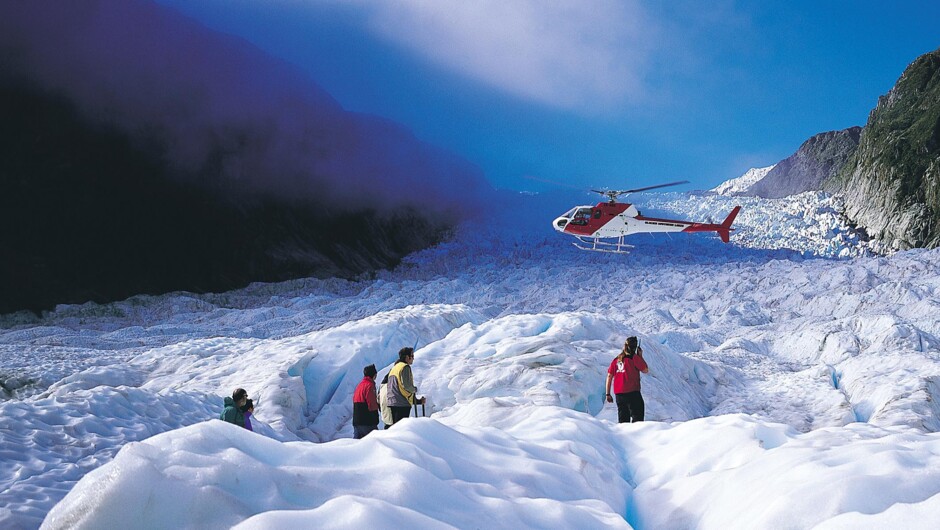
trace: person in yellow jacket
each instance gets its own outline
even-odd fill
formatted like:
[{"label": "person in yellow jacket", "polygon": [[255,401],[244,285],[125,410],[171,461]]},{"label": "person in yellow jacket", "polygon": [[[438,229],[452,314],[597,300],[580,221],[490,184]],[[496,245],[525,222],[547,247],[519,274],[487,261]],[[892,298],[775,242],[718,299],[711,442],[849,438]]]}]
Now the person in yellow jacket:
[{"label": "person in yellow jacket", "polygon": [[414,349],[406,346],[399,351],[399,359],[392,368],[388,375],[387,392],[387,402],[392,414],[392,425],[404,418],[410,417],[411,408],[415,404],[425,404],[425,397],[418,399],[416,395],[417,391],[414,381],[411,366],[414,361]]}]

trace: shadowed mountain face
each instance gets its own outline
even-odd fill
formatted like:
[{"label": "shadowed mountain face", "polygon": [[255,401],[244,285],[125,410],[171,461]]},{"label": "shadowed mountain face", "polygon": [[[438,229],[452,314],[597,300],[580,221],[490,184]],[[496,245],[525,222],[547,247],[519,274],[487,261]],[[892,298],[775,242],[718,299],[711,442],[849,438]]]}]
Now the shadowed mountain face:
[{"label": "shadowed mountain face", "polygon": [[0,266],[0,312],[50,308],[56,304],[112,300],[140,293],[228,290],[255,281],[275,281],[304,276],[352,276],[396,264],[405,254],[438,242],[454,224],[477,210],[491,190],[475,166],[420,141],[399,125],[380,118],[348,112],[303,73],[236,38],[215,33],[171,10],[145,0],[92,0],[74,3],[39,0],[0,4]]},{"label": "shadowed mountain face", "polygon": [[224,291],[256,281],[276,281],[299,277],[353,276],[367,271],[393,266],[406,254],[441,240],[453,220],[403,207],[391,212],[368,208],[333,207],[308,199],[288,200],[276,195],[229,193],[191,183],[157,155],[137,147],[119,130],[84,123],[65,100],[8,84],[0,92],[0,236],[0,312],[48,309],[59,303],[115,300],[141,293],[159,293],[176,290]]},{"label": "shadowed mountain face", "polygon": [[760,180],[748,188],[746,194],[767,198],[780,198],[808,191],[821,189],[824,182],[839,172],[846,162],[856,152],[862,127],[852,127],[844,130],[819,133],[803,143],[796,153],[778,163]]}]

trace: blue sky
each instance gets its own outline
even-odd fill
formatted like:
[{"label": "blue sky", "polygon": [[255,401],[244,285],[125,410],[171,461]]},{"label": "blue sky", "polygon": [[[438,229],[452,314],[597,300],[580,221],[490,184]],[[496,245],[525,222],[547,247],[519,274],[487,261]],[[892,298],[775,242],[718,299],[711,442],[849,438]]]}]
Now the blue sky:
[{"label": "blue sky", "polygon": [[776,2],[742,1],[692,2],[589,1],[345,0],[201,0],[161,0],[215,29],[244,38],[305,71],[349,110],[379,115],[407,126],[420,139],[449,149],[480,166],[494,187],[537,191],[550,187],[544,179],[576,187],[637,187],[677,180],[690,180],[689,189],[704,189],[789,156],[812,134],[864,124],[870,111],[915,57],[940,47],[940,3],[934,1]]}]

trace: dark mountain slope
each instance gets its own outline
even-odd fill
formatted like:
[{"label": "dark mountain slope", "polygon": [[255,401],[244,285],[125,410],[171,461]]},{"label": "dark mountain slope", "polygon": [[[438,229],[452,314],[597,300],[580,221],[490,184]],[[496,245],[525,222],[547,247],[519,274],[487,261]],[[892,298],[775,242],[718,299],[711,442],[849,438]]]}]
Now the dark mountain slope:
[{"label": "dark mountain slope", "polygon": [[746,194],[768,198],[779,198],[808,191],[821,189],[823,183],[838,173],[857,148],[861,131],[861,127],[853,127],[844,130],[821,133],[812,137],[801,145],[797,152],[775,165],[766,176],[748,188]]},{"label": "dark mountain slope", "polygon": [[0,90],[0,239],[0,312],[48,309],[59,303],[115,300],[141,293],[159,293],[176,290],[224,291],[256,281],[276,281],[305,276],[352,276],[375,269],[395,266],[402,256],[441,240],[453,220],[420,214],[410,207],[394,210],[335,208],[306,199],[288,200],[275,195],[228,193],[195,184],[153,153],[139,148],[117,129],[84,123],[66,100],[8,84]]},{"label": "dark mountain slope", "polygon": [[268,56],[245,41],[210,30],[172,10],[146,0],[91,0],[84,2],[33,1],[0,3],[0,262],[0,311],[51,308],[54,304],[112,300],[139,293],[228,290],[255,281],[273,281],[306,276],[352,276],[396,264],[406,253],[435,244],[460,220],[478,210],[491,190],[476,167],[419,140],[401,126],[381,118],[349,112],[300,70]]}]

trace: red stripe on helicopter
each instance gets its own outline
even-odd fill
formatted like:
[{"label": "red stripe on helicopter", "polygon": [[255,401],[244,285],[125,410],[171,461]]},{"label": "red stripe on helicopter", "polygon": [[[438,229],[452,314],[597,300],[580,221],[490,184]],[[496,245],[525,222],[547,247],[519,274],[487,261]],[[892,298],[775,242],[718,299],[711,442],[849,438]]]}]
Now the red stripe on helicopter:
[{"label": "red stripe on helicopter", "polygon": [[589,214],[580,216],[577,213],[568,224],[564,227],[564,232],[579,235],[590,236],[616,217],[628,209],[631,204],[619,203],[611,204],[606,202],[602,202],[590,209]]}]

